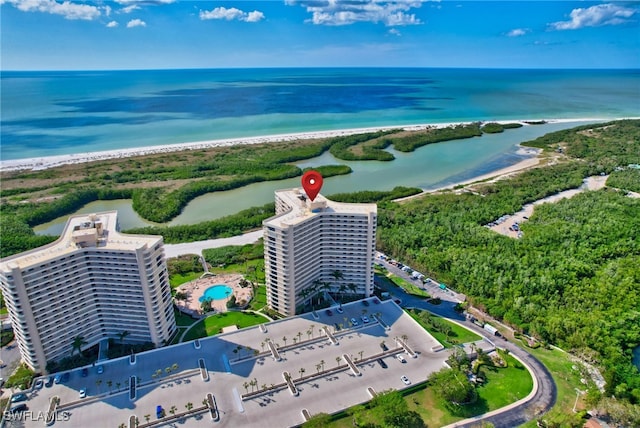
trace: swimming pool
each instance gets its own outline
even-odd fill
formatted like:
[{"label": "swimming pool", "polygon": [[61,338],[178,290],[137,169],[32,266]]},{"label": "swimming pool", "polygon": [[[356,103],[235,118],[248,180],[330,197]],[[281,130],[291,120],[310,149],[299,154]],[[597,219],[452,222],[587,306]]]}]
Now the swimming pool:
[{"label": "swimming pool", "polygon": [[202,297],[199,298],[199,301],[202,302],[207,299],[216,300],[220,300],[225,299],[230,296],[233,292],[232,288],[226,285],[222,284],[218,284],[210,287],[206,289]]}]

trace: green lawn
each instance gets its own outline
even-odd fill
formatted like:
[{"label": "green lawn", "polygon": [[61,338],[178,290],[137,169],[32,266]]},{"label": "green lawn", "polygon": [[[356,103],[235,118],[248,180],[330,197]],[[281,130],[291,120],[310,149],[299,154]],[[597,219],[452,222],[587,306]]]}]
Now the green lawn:
[{"label": "green lawn", "polygon": [[254,313],[232,312],[228,312],[220,314],[214,315],[200,321],[191,328],[183,341],[188,341],[221,333],[223,327],[235,325],[239,328],[243,328],[267,322],[269,321],[262,316]]},{"label": "green lawn", "polygon": [[377,282],[382,283],[383,287],[382,288],[387,290],[393,287],[399,287],[403,289],[406,293],[420,297],[430,298],[429,294],[415,285],[406,280],[402,278],[389,273],[387,276],[381,275],[376,275]]},{"label": "green lawn", "polygon": [[197,279],[204,273],[202,272],[191,272],[184,274],[177,274],[171,275],[169,279],[170,281],[170,285],[173,289],[184,283]]},{"label": "green lawn", "polygon": [[[507,368],[491,368],[483,366],[487,381],[484,385],[477,387],[478,399],[475,403],[461,407],[454,414],[448,409],[443,400],[436,396],[432,388],[416,386],[415,390],[404,396],[409,406],[409,410],[419,413],[427,427],[437,427],[450,424],[468,417],[479,415],[505,406],[528,395],[532,388],[533,384],[532,378],[526,369],[517,367],[517,361],[509,355],[507,359],[508,364]],[[345,416],[327,425],[331,428],[349,428],[353,427],[351,416]]]},{"label": "green lawn", "polygon": [[[583,391],[588,388],[580,382],[580,376],[579,371],[571,368],[577,364],[570,360],[568,353],[553,349],[545,349],[541,347],[537,349],[526,348],[526,350],[540,360],[551,373],[557,387],[557,402],[548,414],[550,417],[573,414],[573,407],[576,400],[576,394],[575,387]],[[529,428],[536,427],[536,421],[531,421],[522,426]],[[577,409],[583,409],[582,397],[578,401]]]},{"label": "green lawn", "polygon": [[174,308],[174,314],[176,321],[177,326],[180,327],[185,326],[189,326],[198,320],[186,315],[181,313]]},{"label": "green lawn", "polygon": [[[449,348],[457,344],[459,344],[481,340],[481,337],[474,333],[462,327],[455,323],[451,322],[444,318],[432,314],[427,311],[417,310],[407,310],[408,314],[447,348]],[[433,328],[426,320],[436,326],[446,326],[450,328],[451,332],[448,336],[445,334]]]},{"label": "green lawn", "polygon": [[[227,265],[223,268],[219,267],[211,267],[210,272],[217,274],[223,274],[235,273],[243,275],[246,279],[252,281],[256,281],[257,276],[257,283],[264,283],[265,279],[264,276],[264,272],[262,268],[264,264],[264,259],[256,259],[252,260],[249,260],[245,263],[237,264],[233,264]],[[247,271],[249,266],[255,266],[256,268],[255,275],[252,273],[247,276]]]},{"label": "green lawn", "polygon": [[255,288],[255,294],[250,304],[249,309],[254,310],[258,310],[266,306],[266,286],[262,285]]}]

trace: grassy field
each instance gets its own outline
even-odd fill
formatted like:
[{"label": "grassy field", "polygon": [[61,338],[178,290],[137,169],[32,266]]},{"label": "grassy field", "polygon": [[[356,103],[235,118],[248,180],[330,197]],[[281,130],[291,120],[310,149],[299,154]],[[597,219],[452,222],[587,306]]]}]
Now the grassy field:
[{"label": "grassy field", "polygon": [[169,279],[171,288],[175,288],[180,285],[199,278],[203,272],[191,272],[186,274],[177,274],[171,275]]},{"label": "grassy field", "polygon": [[197,320],[187,315],[181,313],[175,309],[174,310],[174,314],[176,321],[176,323],[178,327],[189,326],[195,322],[197,321]]},{"label": "grassy field", "polygon": [[388,273],[381,275],[376,275],[376,280],[382,284],[384,289],[385,285],[387,288],[395,286],[403,289],[407,293],[415,296],[429,298],[429,294],[415,285],[404,279],[400,277],[394,275],[390,273]]},{"label": "grassy field", "polygon": [[[518,367],[517,361],[509,355],[507,359],[508,364],[507,368],[491,368],[484,366],[487,382],[477,388],[478,399],[475,403],[464,406],[460,406],[458,411],[453,412],[448,408],[443,400],[436,396],[432,388],[425,387],[417,387],[404,397],[410,409],[419,413],[427,427],[438,427],[453,423],[462,419],[495,410],[520,399],[529,394],[533,385],[532,378],[526,369]],[[352,417],[345,416],[327,425],[331,428],[352,428]]]},{"label": "grassy field", "polygon": [[262,285],[255,288],[255,294],[249,306],[249,309],[254,310],[258,310],[266,306],[266,286]]},{"label": "grassy field", "polygon": [[[256,281],[259,283],[264,283],[264,272],[262,268],[264,264],[264,259],[255,259],[253,260],[248,260],[247,262],[239,264],[230,264],[223,267],[216,266],[210,268],[210,272],[217,274],[226,274],[235,273],[239,274],[244,275],[247,280],[252,281]],[[252,266],[256,267],[255,274],[252,273],[248,275],[248,266]]]},{"label": "grassy field", "polygon": [[[474,333],[454,323],[425,311],[417,310],[409,310],[408,312],[415,320],[441,343],[447,348],[451,348],[453,345],[481,340],[481,337]],[[436,325],[447,326],[452,330],[448,336],[441,332],[437,331],[426,322],[424,317]]]},{"label": "grassy field", "polygon": [[[570,360],[567,353],[554,349],[549,349],[540,348],[536,349],[526,348],[530,353],[540,360],[551,373],[557,387],[557,402],[548,414],[550,416],[572,414],[577,395],[576,388],[582,391],[587,389],[586,385],[580,382],[580,375],[579,371],[572,368],[577,365]],[[532,428],[536,427],[536,421],[531,421],[522,426],[528,428]],[[581,395],[577,403],[576,409],[579,410],[584,408]]]},{"label": "grassy field", "polygon": [[223,327],[235,325],[239,328],[243,328],[267,322],[268,320],[262,316],[254,313],[234,312],[227,312],[220,314],[211,316],[199,322],[191,328],[184,339],[184,341],[188,341],[221,333]]}]

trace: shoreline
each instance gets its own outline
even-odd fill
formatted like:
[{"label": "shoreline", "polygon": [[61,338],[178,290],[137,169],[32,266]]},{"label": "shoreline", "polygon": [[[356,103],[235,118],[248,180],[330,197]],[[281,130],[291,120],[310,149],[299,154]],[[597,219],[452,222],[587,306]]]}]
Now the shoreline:
[{"label": "shoreline", "polygon": [[[119,159],[164,153],[169,153],[229,146],[281,142],[301,140],[328,138],[395,129],[400,129],[408,131],[417,131],[429,128],[443,128],[474,123],[479,121],[467,121],[467,122],[432,123],[402,126],[385,126],[324,131],[269,135],[252,137],[243,137],[227,139],[211,140],[144,147],[72,154],[10,160],[0,160],[0,172],[8,172],[25,170],[38,171],[70,164],[78,164],[106,160]],[[526,122],[565,123],[570,122],[590,122],[620,120],[628,118],[609,119],[605,118],[576,118],[572,119],[496,120],[480,121],[482,123],[520,123],[526,126],[537,126],[528,124]]]}]

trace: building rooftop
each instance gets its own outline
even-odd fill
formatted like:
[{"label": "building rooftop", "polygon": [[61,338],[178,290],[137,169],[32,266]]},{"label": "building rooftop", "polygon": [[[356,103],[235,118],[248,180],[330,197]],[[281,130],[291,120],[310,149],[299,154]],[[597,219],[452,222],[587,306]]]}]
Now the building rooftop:
[{"label": "building rooftop", "polygon": [[343,203],[331,201],[319,193],[313,202],[307,196],[305,192],[299,188],[279,190],[275,192],[276,198],[285,202],[292,209],[284,213],[279,214],[264,221],[263,225],[281,228],[301,223],[321,213],[365,214],[366,215],[377,212],[377,204],[349,203]]},{"label": "building rooftop", "polygon": [[61,235],[56,241],[47,245],[11,256],[0,260],[0,270],[6,271],[18,267],[23,269],[73,252],[81,248],[95,247],[100,249],[129,251],[146,246],[151,246],[163,238],[159,236],[147,235],[137,235],[121,234],[117,229],[117,211],[101,212],[103,213],[77,215],[69,218]]}]

